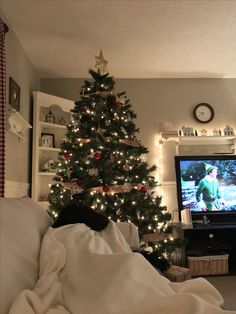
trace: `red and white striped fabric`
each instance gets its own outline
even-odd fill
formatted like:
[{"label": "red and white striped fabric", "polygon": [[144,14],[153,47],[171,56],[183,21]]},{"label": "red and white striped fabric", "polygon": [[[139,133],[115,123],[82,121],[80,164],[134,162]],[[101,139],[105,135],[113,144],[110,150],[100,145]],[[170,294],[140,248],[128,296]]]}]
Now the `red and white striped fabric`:
[{"label": "red and white striped fabric", "polygon": [[4,196],[4,192],[5,170],[5,117],[6,97],[6,74],[5,53],[5,39],[6,27],[3,22],[1,18],[0,19],[0,196],[2,197]]}]

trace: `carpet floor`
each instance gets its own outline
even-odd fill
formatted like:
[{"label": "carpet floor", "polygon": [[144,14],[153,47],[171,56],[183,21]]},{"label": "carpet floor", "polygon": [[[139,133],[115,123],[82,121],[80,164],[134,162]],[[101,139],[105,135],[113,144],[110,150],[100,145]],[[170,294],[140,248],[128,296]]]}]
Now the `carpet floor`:
[{"label": "carpet floor", "polygon": [[222,295],[224,299],[224,308],[227,310],[236,310],[236,276],[216,276],[212,277],[208,276],[210,277],[205,277]]}]

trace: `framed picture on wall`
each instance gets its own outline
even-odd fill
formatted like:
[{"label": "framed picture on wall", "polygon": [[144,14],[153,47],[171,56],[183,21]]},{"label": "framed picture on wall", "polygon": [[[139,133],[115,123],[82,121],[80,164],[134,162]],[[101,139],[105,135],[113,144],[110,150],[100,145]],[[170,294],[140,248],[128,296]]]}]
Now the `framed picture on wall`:
[{"label": "framed picture on wall", "polygon": [[41,133],[40,144],[40,146],[44,147],[53,148],[55,147],[55,139],[54,134],[46,133]]},{"label": "framed picture on wall", "polygon": [[10,105],[17,111],[21,110],[20,109],[20,88],[19,86],[11,76],[9,79],[9,105]]}]

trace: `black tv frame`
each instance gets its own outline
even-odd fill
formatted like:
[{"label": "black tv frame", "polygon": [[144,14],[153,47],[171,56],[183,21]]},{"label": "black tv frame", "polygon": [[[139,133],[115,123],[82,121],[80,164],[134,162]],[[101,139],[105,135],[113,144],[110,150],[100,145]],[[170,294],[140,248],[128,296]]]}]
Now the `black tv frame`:
[{"label": "black tv frame", "polygon": [[[176,188],[178,205],[179,221],[181,221],[181,210],[184,209],[183,204],[181,184],[181,180],[180,161],[183,160],[200,160],[198,161],[205,160],[235,160],[236,162],[236,155],[231,154],[229,155],[221,155],[215,154],[217,155],[207,155],[179,156],[175,156],[175,160],[176,182]],[[223,211],[214,211],[210,212],[210,211],[205,212],[201,211],[199,212],[195,211],[191,211],[191,214],[193,222],[202,219],[204,215],[205,216],[209,219],[210,223],[220,223],[225,224],[229,223],[236,224],[236,210],[234,211],[227,211],[221,210]]]}]

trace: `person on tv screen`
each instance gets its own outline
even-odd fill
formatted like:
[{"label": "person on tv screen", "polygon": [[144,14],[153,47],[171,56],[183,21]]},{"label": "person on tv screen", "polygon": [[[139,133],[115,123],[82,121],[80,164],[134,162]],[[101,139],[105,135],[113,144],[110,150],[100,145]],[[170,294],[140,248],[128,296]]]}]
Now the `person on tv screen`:
[{"label": "person on tv screen", "polygon": [[205,165],[206,174],[204,178],[200,180],[199,184],[196,191],[196,198],[198,203],[199,209],[200,207],[202,211],[210,211],[221,210],[222,206],[226,205],[225,204],[224,200],[221,198],[221,194],[219,190],[219,185],[217,177],[217,172],[218,170],[216,166],[213,166],[209,164]]}]

